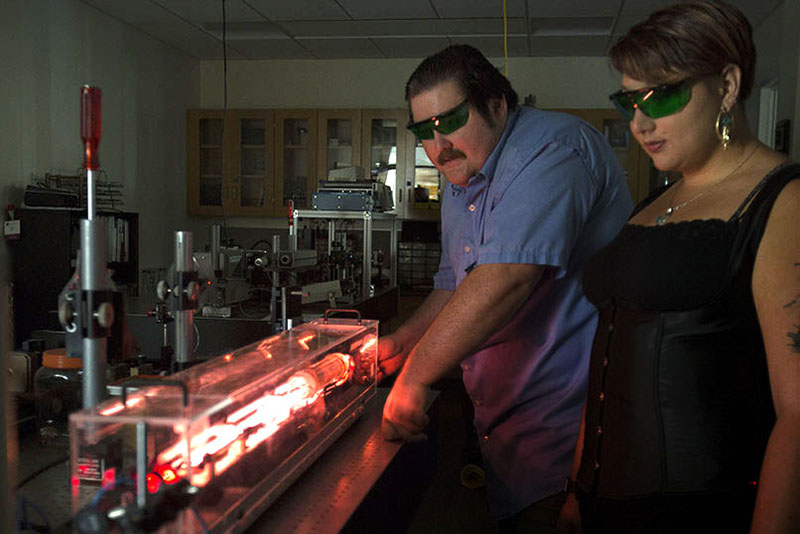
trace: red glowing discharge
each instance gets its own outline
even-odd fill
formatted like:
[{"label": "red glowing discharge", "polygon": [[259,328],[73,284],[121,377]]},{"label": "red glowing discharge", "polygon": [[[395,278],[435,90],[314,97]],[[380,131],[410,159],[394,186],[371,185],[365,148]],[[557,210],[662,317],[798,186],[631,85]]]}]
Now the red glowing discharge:
[{"label": "red glowing discharge", "polygon": [[[185,442],[181,441],[167,448],[157,455],[158,465],[151,474],[169,485],[173,477],[189,476],[192,484],[203,488],[211,479],[211,474],[219,475],[237,462],[239,458],[276,433],[295,412],[314,403],[329,386],[339,386],[350,378],[354,364],[351,355],[340,353],[331,353],[305,371],[297,372],[272,391],[229,414],[224,422],[209,427],[194,435],[190,441],[189,465],[184,461]],[[311,335],[298,341],[303,342],[312,339]]]},{"label": "red glowing discharge", "polygon": [[314,337],[313,333],[308,335],[298,340],[298,344],[300,344],[305,350],[309,350],[308,341],[312,340]]},{"label": "red glowing discharge", "polygon": [[99,168],[99,157],[98,150],[101,134],[101,91],[98,87],[83,86],[81,89],[80,131],[81,139],[84,145],[84,153],[83,164],[84,168],[92,170]]},{"label": "red glowing discharge", "polygon": [[160,487],[161,481],[157,474],[151,473],[146,474],[146,485],[148,493],[156,493]]},{"label": "red glowing discharge", "polygon": [[376,345],[377,343],[377,338],[375,337],[370,337],[361,348],[360,351],[362,354],[372,347]]},{"label": "red glowing discharge", "polygon": [[116,472],[115,468],[109,468],[104,472],[101,484],[102,488],[110,487],[114,485],[116,480]]}]

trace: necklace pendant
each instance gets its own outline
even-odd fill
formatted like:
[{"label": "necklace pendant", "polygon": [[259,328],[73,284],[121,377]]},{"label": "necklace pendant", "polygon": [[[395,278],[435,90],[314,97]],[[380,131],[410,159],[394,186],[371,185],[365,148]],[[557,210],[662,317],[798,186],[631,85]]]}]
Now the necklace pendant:
[{"label": "necklace pendant", "polygon": [[661,215],[659,215],[656,219],[656,225],[660,226],[665,224],[668,218],[669,214],[669,212],[666,213]]}]

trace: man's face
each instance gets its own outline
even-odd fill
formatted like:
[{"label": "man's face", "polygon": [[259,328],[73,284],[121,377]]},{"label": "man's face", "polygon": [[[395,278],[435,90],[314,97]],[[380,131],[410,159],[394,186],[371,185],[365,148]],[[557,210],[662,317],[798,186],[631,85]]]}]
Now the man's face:
[{"label": "man's face", "polygon": [[[481,169],[502,135],[507,115],[506,103],[504,99],[490,101],[489,108],[494,124],[489,124],[475,108],[469,106],[469,118],[464,126],[446,135],[434,130],[434,139],[422,140],[423,147],[428,157],[442,174],[453,184],[465,186],[470,178]],[[438,116],[459,106],[466,99],[455,80],[446,80],[410,99],[410,107],[413,121],[418,122]]]}]

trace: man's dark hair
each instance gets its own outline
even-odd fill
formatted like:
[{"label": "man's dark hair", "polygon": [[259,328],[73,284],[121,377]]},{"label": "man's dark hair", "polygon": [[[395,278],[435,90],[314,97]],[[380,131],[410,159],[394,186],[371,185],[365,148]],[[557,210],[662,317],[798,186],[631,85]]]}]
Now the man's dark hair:
[{"label": "man's dark hair", "polygon": [[457,83],[471,106],[477,110],[488,122],[492,123],[492,116],[489,110],[489,102],[493,99],[505,99],[509,111],[518,105],[518,96],[507,79],[486,58],[479,50],[468,45],[456,44],[448,47],[424,60],[411,75],[406,85],[405,98],[408,103],[412,98],[442,82],[452,80]]}]

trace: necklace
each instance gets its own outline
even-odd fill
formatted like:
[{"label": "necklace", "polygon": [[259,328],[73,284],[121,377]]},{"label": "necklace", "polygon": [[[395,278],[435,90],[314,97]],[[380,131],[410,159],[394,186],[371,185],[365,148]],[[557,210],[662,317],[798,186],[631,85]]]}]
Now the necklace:
[{"label": "necklace", "polygon": [[674,212],[699,199],[704,196],[737,172],[753,155],[757,151],[760,146],[759,142],[744,159],[730,172],[723,178],[691,198],[677,205],[672,205],[678,191],[678,185],[674,186],[675,190],[670,200],[670,204],[663,214],[659,215],[656,219],[656,225],[660,226],[665,224]]}]

